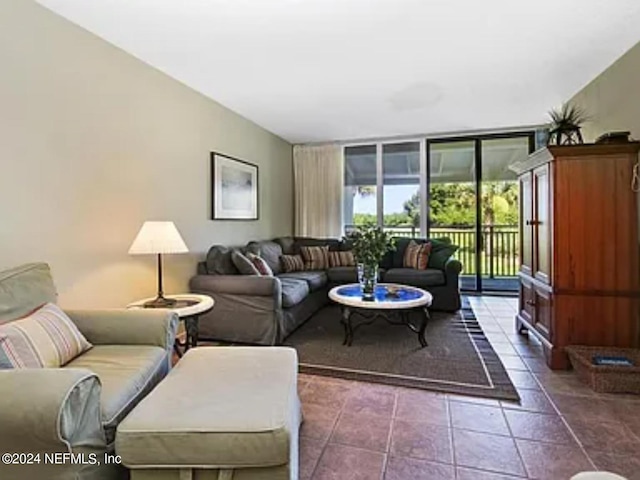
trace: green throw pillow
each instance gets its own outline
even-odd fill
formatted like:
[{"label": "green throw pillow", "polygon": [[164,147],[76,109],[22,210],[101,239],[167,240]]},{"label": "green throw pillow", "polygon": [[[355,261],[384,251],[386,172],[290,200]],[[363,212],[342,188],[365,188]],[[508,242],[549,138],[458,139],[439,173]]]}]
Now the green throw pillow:
[{"label": "green throw pillow", "polygon": [[445,265],[448,260],[459,248],[458,246],[452,244],[450,238],[446,237],[434,238],[429,240],[433,246],[429,257],[428,268],[431,268],[443,270],[445,269]]}]

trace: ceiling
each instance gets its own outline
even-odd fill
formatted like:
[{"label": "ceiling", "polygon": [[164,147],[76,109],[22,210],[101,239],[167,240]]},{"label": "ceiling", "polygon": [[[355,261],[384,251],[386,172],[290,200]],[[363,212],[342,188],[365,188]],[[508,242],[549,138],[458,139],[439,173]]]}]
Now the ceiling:
[{"label": "ceiling", "polygon": [[294,143],[367,138],[521,126],[545,122],[547,111],[570,97],[640,39],[640,2],[636,0],[540,0],[527,2],[510,0],[105,0],[37,0],[41,4],[269,130]]}]

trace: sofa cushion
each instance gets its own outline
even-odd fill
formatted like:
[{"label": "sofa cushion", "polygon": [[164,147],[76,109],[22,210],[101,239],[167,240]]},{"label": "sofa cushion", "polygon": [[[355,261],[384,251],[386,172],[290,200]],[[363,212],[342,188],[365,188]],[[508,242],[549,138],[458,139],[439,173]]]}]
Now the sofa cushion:
[{"label": "sofa cushion", "polygon": [[387,283],[393,283],[404,284],[417,287],[425,287],[445,285],[446,282],[444,272],[437,269],[418,270],[409,268],[394,268],[387,271],[383,276],[384,282]]},{"label": "sofa cushion", "polygon": [[295,239],[292,237],[279,237],[274,239],[274,242],[278,243],[282,249],[282,254],[287,255],[294,254],[295,246]]},{"label": "sofa cushion", "polygon": [[[294,478],[298,461],[298,433],[301,415],[297,389],[297,357],[294,349],[282,347],[259,348],[233,347],[198,348],[188,351],[168,376],[118,427],[116,450],[128,467],[162,467],[167,476],[162,478],[183,478],[182,474],[173,470],[184,466],[185,478],[191,478],[191,468],[195,466],[222,466],[236,471],[218,473],[213,470],[195,470],[194,478],[276,478],[283,479]],[[271,467],[288,464],[292,474],[283,471],[282,476],[273,474],[274,469],[262,470],[258,467]],[[155,478],[152,471],[148,478]]]},{"label": "sofa cushion", "polygon": [[320,289],[327,285],[328,281],[327,273],[323,271],[304,271],[300,272],[283,273],[277,277],[281,279],[287,278],[292,279],[297,279],[306,281],[309,287],[310,291],[315,291]]},{"label": "sofa cushion", "polygon": [[48,264],[42,263],[31,263],[0,272],[0,324],[23,317],[46,303],[55,303],[58,298]]},{"label": "sofa cushion", "polygon": [[259,271],[249,258],[246,257],[243,253],[238,250],[234,250],[231,255],[233,263],[238,270],[242,275],[260,275]]},{"label": "sofa cushion", "polygon": [[92,346],[67,315],[56,304],[48,303],[26,317],[0,326],[0,369],[27,368],[58,368],[92,347]]},{"label": "sofa cushion", "polygon": [[239,272],[232,260],[232,249],[221,245],[214,245],[208,251],[206,259],[206,267],[209,274],[228,275],[237,275]]},{"label": "sofa cushion", "polygon": [[91,349],[70,362],[62,368],[86,368],[98,376],[102,385],[101,406],[102,419],[109,443],[113,440],[117,425],[128,413],[164,376],[168,368],[168,361],[165,350],[157,346],[131,345],[96,345]]},{"label": "sofa cushion", "polygon": [[272,272],[276,275],[281,272],[280,256],[284,254],[282,247],[276,241],[260,241],[256,242],[254,241],[247,244],[246,250],[264,259],[270,268]]},{"label": "sofa cushion", "polygon": [[327,270],[327,275],[330,282],[336,284],[354,283],[358,281],[357,276],[357,269],[354,265],[350,267],[332,267]]},{"label": "sofa cushion", "polygon": [[328,252],[329,254],[328,246],[309,247],[305,246],[300,248],[300,252],[305,264],[305,270],[325,270],[329,267]]},{"label": "sofa cushion", "polygon": [[280,276],[282,295],[282,307],[288,308],[298,304],[304,300],[310,291],[307,281],[293,278],[283,278]]},{"label": "sofa cushion", "polygon": [[441,237],[443,238],[431,239],[432,249],[429,257],[428,268],[434,268],[444,270],[446,264],[449,259],[459,248],[457,245],[453,245],[450,238],[446,237]]},{"label": "sofa cushion", "polygon": [[309,247],[328,246],[330,251],[336,251],[341,250],[341,239],[325,238],[299,237],[295,237],[294,242],[294,246],[293,248],[295,253],[300,253],[300,247]]}]

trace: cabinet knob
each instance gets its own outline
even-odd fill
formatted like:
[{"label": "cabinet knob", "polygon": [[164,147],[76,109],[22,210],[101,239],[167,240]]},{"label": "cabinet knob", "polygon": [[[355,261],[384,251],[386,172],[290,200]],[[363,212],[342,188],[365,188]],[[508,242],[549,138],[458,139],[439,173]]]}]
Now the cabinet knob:
[{"label": "cabinet knob", "polygon": [[535,306],[535,302],[531,300],[527,300],[525,303],[530,306]]}]

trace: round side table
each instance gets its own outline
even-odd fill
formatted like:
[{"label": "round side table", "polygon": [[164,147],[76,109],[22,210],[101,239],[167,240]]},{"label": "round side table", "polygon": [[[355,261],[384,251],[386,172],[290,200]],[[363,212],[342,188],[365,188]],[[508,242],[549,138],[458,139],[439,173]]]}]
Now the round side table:
[{"label": "round side table", "polygon": [[[166,295],[166,298],[177,300],[175,304],[169,307],[163,309],[175,312],[184,323],[186,336],[184,342],[180,342],[177,337],[174,344],[174,350],[180,358],[190,348],[197,346],[199,333],[199,319],[200,315],[207,313],[214,307],[214,301],[210,296],[195,294],[177,294],[175,295]],[[154,299],[152,298],[141,299],[127,305],[127,309],[143,309],[145,303]]]}]

